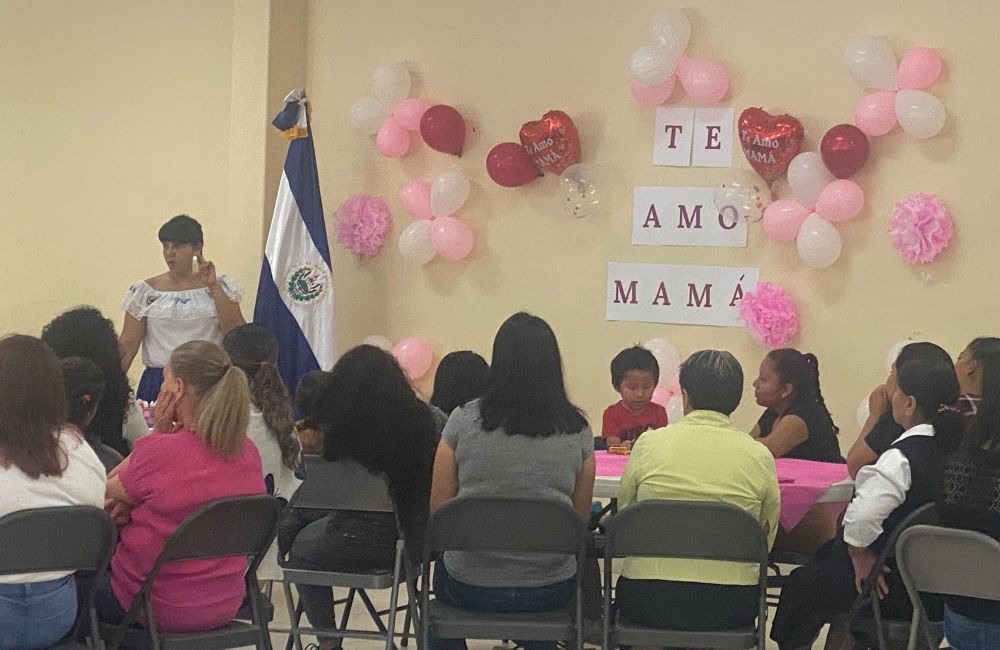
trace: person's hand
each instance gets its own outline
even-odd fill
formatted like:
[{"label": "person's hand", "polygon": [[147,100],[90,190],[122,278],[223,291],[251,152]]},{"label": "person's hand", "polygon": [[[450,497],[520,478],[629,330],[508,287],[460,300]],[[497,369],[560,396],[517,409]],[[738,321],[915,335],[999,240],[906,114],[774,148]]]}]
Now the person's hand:
[{"label": "person's hand", "polygon": [[105,502],[105,510],[113,521],[118,526],[124,526],[130,522],[130,514],[131,508],[129,505],[113,499],[107,499]]},{"label": "person's hand", "polygon": [[173,433],[179,428],[176,420],[177,400],[173,392],[161,389],[157,399],[154,422],[153,431],[157,433]]},{"label": "person's hand", "polygon": [[198,262],[198,278],[209,287],[216,285],[218,281],[214,263],[206,260],[199,254],[195,256]]},{"label": "person's hand", "polygon": [[[870,550],[866,548],[862,548],[850,547],[849,551],[855,574],[855,584],[858,594],[862,593],[865,579],[866,579],[877,561],[877,556]],[[890,572],[889,567],[883,565],[881,574],[877,576],[875,588],[875,595],[882,601],[889,592],[884,576]]]},{"label": "person's hand", "polygon": [[890,407],[890,401],[884,384],[880,384],[873,389],[869,396],[869,411],[873,414],[880,414],[886,412]]}]

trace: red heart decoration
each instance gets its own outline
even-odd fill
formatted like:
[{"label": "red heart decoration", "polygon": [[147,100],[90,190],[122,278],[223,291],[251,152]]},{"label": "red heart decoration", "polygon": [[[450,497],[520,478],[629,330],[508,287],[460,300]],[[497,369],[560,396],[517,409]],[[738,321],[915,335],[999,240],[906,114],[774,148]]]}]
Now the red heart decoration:
[{"label": "red heart decoration", "polygon": [[539,168],[557,175],[580,160],[580,144],[578,132],[571,118],[562,111],[553,110],[546,113],[541,120],[524,123],[519,132],[521,144]]},{"label": "red heart decoration", "polygon": [[791,161],[800,151],[803,143],[804,129],[801,123],[795,118],[787,114],[776,116],[772,115],[760,108],[748,108],[741,113],[739,120],[740,143],[747,158],[753,168],[768,184],[785,173]]}]

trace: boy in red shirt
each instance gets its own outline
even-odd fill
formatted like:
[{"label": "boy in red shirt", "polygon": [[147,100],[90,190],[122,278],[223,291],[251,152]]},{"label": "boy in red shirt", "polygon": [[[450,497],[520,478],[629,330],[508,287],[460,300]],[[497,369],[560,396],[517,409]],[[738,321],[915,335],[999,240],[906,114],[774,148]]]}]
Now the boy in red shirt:
[{"label": "boy in red shirt", "polygon": [[608,447],[621,446],[630,449],[636,439],[647,430],[667,426],[667,415],[664,407],[651,401],[652,395],[659,379],[659,368],[653,353],[640,346],[634,346],[619,353],[611,362],[611,375],[613,388],[620,393],[622,399],[605,410],[603,416],[602,436]]}]

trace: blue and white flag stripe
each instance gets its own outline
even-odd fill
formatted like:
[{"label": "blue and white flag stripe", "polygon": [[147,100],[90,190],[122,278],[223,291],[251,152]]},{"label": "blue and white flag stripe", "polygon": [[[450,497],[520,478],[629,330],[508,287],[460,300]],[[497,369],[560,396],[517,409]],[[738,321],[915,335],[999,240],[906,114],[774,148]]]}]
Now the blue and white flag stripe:
[{"label": "blue and white flag stripe", "polygon": [[292,392],[303,374],[316,369],[330,369],[335,361],[334,316],[334,298],[329,249],[319,184],[313,139],[307,125],[306,100],[299,91],[293,91],[286,99],[286,107],[273,123],[293,138],[290,142],[273,215],[263,261],[254,316],[254,321],[267,327],[277,338],[279,345],[279,371]]}]

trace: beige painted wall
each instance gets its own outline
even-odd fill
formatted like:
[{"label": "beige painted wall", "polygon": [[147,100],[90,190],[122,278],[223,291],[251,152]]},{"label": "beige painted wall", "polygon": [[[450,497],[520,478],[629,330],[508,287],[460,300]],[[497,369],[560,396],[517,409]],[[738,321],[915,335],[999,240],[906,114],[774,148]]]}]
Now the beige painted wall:
[{"label": "beige painted wall", "polygon": [[[842,228],[846,251],[834,268],[816,271],[801,268],[793,246],[772,244],[755,225],[747,250],[635,247],[630,244],[630,193],[621,192],[613,218],[578,220],[563,217],[554,204],[555,179],[548,177],[524,189],[497,188],[485,174],[484,159],[492,144],[516,138],[519,125],[555,107],[567,111],[580,127],[584,161],[611,164],[633,185],[715,185],[726,173],[720,170],[663,168],[650,165],[653,112],[634,103],[627,91],[627,61],[632,50],[647,40],[647,23],[663,2],[584,2],[564,0],[468,3],[455,0],[334,2],[311,1],[308,86],[316,106],[317,145],[328,215],[349,193],[366,192],[384,195],[395,214],[393,239],[408,222],[399,205],[398,190],[409,178],[431,179],[438,171],[454,165],[469,174],[475,189],[460,216],[473,226],[478,242],[472,256],[461,264],[436,261],[421,269],[406,265],[391,245],[378,259],[360,262],[334,245],[340,348],[350,347],[367,334],[420,335],[432,340],[438,353],[469,347],[487,356],[499,323],[514,310],[527,309],[549,319],[560,339],[571,393],[599,427],[600,411],[617,397],[609,385],[607,363],[620,348],[656,336],[672,339],[683,353],[710,346],[732,350],[745,365],[748,391],[736,420],[748,429],[759,413],[748,386],[765,351],[739,330],[604,321],[604,297],[607,261],[760,266],[762,279],[784,283],[798,299],[804,320],[798,347],[819,354],[824,391],[840,426],[845,450],[856,436],[855,411],[859,401],[882,376],[886,349],[912,334],[937,341],[956,354],[972,336],[999,331],[1000,299],[989,287],[997,268],[996,110],[1000,95],[993,78],[1000,5],[936,1],[822,3],[785,0],[770,2],[704,1],[687,10],[694,28],[689,53],[722,59],[732,77],[732,91],[725,103],[738,111],[753,105],[798,116],[807,128],[807,149],[815,151],[826,128],[850,120],[861,91],[840,62],[845,43],[862,33],[886,35],[899,55],[916,44],[939,48],[947,69],[933,90],[950,110],[946,130],[933,141],[917,142],[898,132],[874,142],[872,158],[860,177],[869,205],[862,217]],[[462,159],[447,157],[419,144],[401,161],[383,159],[375,152],[372,140],[351,130],[345,116],[353,98],[369,93],[372,68],[384,61],[406,61],[414,75],[414,94],[457,106],[474,128]],[[929,268],[911,269],[891,249],[886,230],[892,203],[917,190],[944,195],[957,220],[958,236],[941,260]],[[745,165],[737,149],[735,164]]]}]

